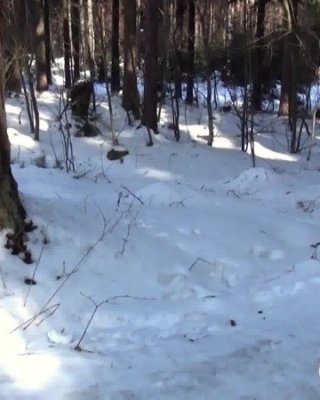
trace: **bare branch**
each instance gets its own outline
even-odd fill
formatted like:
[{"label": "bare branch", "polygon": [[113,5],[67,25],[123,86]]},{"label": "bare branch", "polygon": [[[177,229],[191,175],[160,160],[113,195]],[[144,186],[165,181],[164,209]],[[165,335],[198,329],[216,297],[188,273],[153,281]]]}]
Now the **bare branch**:
[{"label": "bare branch", "polygon": [[209,261],[200,257],[198,257],[191,265],[189,268],[189,271],[193,271],[192,270],[196,265],[199,262],[201,262],[211,265],[213,264]]},{"label": "bare branch", "polygon": [[143,205],[144,205],[144,203],[140,197],[139,197],[134,193],[127,187],[123,185],[121,185],[122,188],[126,190],[129,194],[137,200]]},{"label": "bare branch", "polygon": [[120,295],[111,297],[98,303],[94,300],[93,300],[91,296],[83,295],[85,294],[81,293],[80,294],[87,299],[94,305],[94,309],[88,321],[82,334],[75,347],[74,346],[74,350],[78,351],[82,351],[84,350],[80,346],[83,340],[87,333],[88,329],[91,324],[96,313],[101,306],[105,304],[109,303],[113,300],[121,299],[122,298],[140,300],[146,301],[147,300],[157,300],[154,298],[139,297],[127,295]]},{"label": "bare branch", "polygon": [[[39,257],[33,272],[32,279],[30,280],[31,282],[35,280],[35,276],[39,265],[41,260],[45,244],[43,242],[41,249]],[[24,307],[26,306],[29,295],[31,288],[32,284],[30,282],[30,284],[27,291],[26,296],[24,303]]]}]

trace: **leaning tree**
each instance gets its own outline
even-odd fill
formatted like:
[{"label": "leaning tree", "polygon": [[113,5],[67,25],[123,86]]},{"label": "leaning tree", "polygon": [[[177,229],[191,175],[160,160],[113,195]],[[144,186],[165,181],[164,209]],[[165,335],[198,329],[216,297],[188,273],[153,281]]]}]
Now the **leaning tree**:
[{"label": "leaning tree", "polygon": [[12,174],[10,162],[10,145],[7,133],[7,128],[4,98],[4,29],[6,16],[5,12],[7,0],[0,0],[0,229],[9,229],[13,232],[10,237],[12,246],[18,246],[18,251],[23,250],[23,240],[25,228],[25,222],[26,213],[20,199],[17,184]]}]

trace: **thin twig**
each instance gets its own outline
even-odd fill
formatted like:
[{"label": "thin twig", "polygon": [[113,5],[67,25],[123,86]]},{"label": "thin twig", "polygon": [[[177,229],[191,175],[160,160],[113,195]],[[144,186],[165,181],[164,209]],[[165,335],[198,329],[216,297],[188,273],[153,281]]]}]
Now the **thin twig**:
[{"label": "thin twig", "polygon": [[212,263],[207,260],[200,257],[198,257],[191,265],[189,268],[189,271],[193,271],[192,270],[199,261],[200,263],[200,261],[207,264],[212,265]]},{"label": "thin twig", "polygon": [[26,306],[29,295],[31,289],[32,283],[33,282],[35,281],[35,276],[39,265],[41,260],[45,244],[43,242],[41,249],[39,257],[33,272],[32,279],[30,281],[26,295],[26,297],[24,303],[24,307]]},{"label": "thin twig", "polygon": [[137,200],[143,205],[144,205],[144,203],[140,197],[139,197],[134,193],[127,187],[123,185],[121,185],[122,188],[126,190],[129,194]]},{"label": "thin twig", "polygon": [[126,237],[123,239],[123,243],[122,250],[120,252],[121,255],[123,255],[125,251],[126,247],[126,246],[128,242],[132,227],[133,223],[135,223],[138,215],[139,213],[139,211],[138,210],[129,222],[128,221]]},{"label": "thin twig", "polygon": [[[60,303],[58,303],[46,308],[42,308],[38,313],[22,323],[12,330],[10,333],[14,333],[16,331],[21,328],[24,330],[25,330],[40,316],[51,310],[57,311],[56,310],[60,305]],[[49,314],[52,315],[52,313]]]},{"label": "thin twig", "polygon": [[48,307],[48,306],[53,299],[57,294],[65,285],[72,275],[76,273],[79,269],[81,265],[85,260],[91,253],[98,244],[98,243],[102,241],[104,237],[107,232],[107,222],[105,217],[102,213],[103,221],[103,228],[101,233],[99,237],[94,244],[89,247],[87,251],[76,264],[73,268],[70,273],[66,274],[65,278],[61,281],[60,285],[56,288],[49,298],[41,308],[39,312],[37,313],[31,318],[20,325],[11,332],[14,332],[21,327],[25,327],[22,329],[27,329],[37,318],[47,310],[51,309],[54,306]]},{"label": "thin twig", "polygon": [[312,244],[309,246],[314,249],[314,251],[310,258],[313,259],[317,259],[317,257],[318,247],[320,246],[320,242],[316,242],[318,243]]},{"label": "thin twig", "polygon": [[36,326],[39,326],[42,322],[48,318],[50,318],[56,311],[60,306],[60,304],[58,303],[53,306],[50,308],[46,310],[49,311],[49,309],[51,309],[51,312],[49,313],[36,324]]},{"label": "thin twig", "polygon": [[101,303],[96,303],[92,298],[91,296],[83,295],[85,294],[81,293],[80,294],[87,299],[94,305],[94,309],[90,317],[80,338],[74,348],[74,350],[79,351],[83,351],[83,350],[80,345],[86,335],[95,315],[99,308],[103,305],[109,303],[113,300],[115,300],[123,298],[127,298],[146,301],[147,300],[156,300],[155,298],[137,297],[138,296],[122,295],[114,296],[100,302]]}]

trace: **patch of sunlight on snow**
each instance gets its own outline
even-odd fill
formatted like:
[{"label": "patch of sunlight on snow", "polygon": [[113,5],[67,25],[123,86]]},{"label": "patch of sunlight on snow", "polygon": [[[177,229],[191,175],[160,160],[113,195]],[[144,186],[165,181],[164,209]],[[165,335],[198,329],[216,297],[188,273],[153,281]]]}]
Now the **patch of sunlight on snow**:
[{"label": "patch of sunlight on snow", "polygon": [[6,103],[5,108],[6,108],[6,112],[9,113],[19,114],[21,110],[21,105],[17,106],[19,105],[14,105]]},{"label": "patch of sunlight on snow", "polygon": [[23,134],[20,133],[20,132],[13,128],[8,128],[7,130],[10,142],[12,145],[21,146],[22,146],[28,149],[32,149],[38,147],[38,145],[36,141],[31,137],[27,135]]},{"label": "patch of sunlight on snow", "polygon": [[261,144],[257,142],[255,142],[255,152],[256,156],[261,157],[259,158],[274,160],[285,161],[294,162],[298,160],[297,156],[284,153],[282,153],[269,149]]},{"label": "patch of sunlight on snow", "polygon": [[214,139],[213,146],[214,148],[229,149],[236,149],[237,147],[233,141],[228,138],[224,137],[217,137]]},{"label": "patch of sunlight on snow", "polygon": [[165,171],[152,168],[148,167],[149,168],[138,168],[137,171],[140,174],[145,176],[146,177],[158,179],[164,181],[171,181],[175,178],[173,174],[168,171]]},{"label": "patch of sunlight on snow", "polygon": [[46,384],[50,382],[55,375],[57,375],[60,365],[58,359],[52,354],[26,354],[26,344],[20,332],[9,333],[16,327],[17,321],[8,314],[4,309],[0,309],[0,318],[1,322],[0,331],[0,369],[12,379],[17,386],[23,389],[35,390],[43,388]]},{"label": "patch of sunlight on snow", "polygon": [[63,86],[65,82],[64,79],[63,75],[60,74],[60,72],[53,71],[53,78],[54,84],[59,86]]},{"label": "patch of sunlight on snow", "polygon": [[48,122],[49,121],[47,121],[43,119],[42,119],[40,123],[40,128],[42,131],[46,131],[48,130],[50,126]]},{"label": "patch of sunlight on snow", "polygon": [[6,371],[10,374],[11,378],[14,379],[17,386],[24,389],[37,390],[42,388],[51,381],[54,376],[57,375],[60,366],[58,359],[52,354],[31,354],[29,355],[14,355],[5,360]]},{"label": "patch of sunlight on snow", "polygon": [[[229,137],[222,136],[221,132],[215,126],[215,131],[214,136],[215,134],[213,145],[214,148],[229,149],[234,149],[238,147],[233,143],[235,142],[228,138]],[[181,129],[185,129],[189,131],[191,137],[197,140],[205,137],[208,135],[208,131],[207,126],[202,124],[200,126],[199,124],[189,125],[188,126],[181,124]]]}]

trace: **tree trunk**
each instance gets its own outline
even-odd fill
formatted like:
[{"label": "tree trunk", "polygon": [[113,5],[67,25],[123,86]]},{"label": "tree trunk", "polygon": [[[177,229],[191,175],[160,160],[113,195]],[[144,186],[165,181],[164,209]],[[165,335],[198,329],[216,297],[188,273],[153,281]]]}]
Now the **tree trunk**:
[{"label": "tree trunk", "polygon": [[185,9],[185,4],[184,0],[177,0],[176,9],[176,31],[175,40],[177,63],[175,67],[175,98],[182,98],[182,53],[183,31],[183,24]]},{"label": "tree trunk", "polygon": [[44,17],[45,39],[45,43],[46,65],[46,70],[47,80],[48,84],[52,85],[51,59],[52,61],[51,40],[50,18],[50,1],[48,0],[44,0]]},{"label": "tree trunk", "polygon": [[[19,61],[16,54],[11,54],[7,53],[5,61],[7,65],[5,81],[5,90],[13,92],[20,93],[21,91],[22,85],[21,87],[20,70]],[[17,49],[13,49],[14,53]]]},{"label": "tree trunk", "polygon": [[289,112],[289,103],[290,81],[290,59],[289,44],[287,38],[284,39],[284,44],[282,60],[281,83],[281,91],[279,111],[279,116],[288,116]]},{"label": "tree trunk", "polygon": [[64,52],[64,62],[65,84],[65,88],[66,88],[70,89],[72,84],[71,73],[71,67],[70,63],[71,59],[71,45],[70,41],[69,18],[69,0],[63,0],[63,30]]},{"label": "tree trunk", "polygon": [[147,128],[152,130],[156,133],[158,132],[157,121],[157,82],[159,74],[158,55],[158,35],[159,13],[159,0],[146,0],[145,7],[145,30],[144,34],[145,40],[145,60],[144,83],[144,94],[143,121]]},{"label": "tree trunk", "polygon": [[253,75],[254,73],[253,81],[252,104],[254,109],[257,111],[261,111],[262,93],[263,71],[264,51],[263,44],[264,35],[265,27],[264,29],[265,17],[265,12],[267,0],[258,0],[257,7],[257,16],[256,39],[256,47],[254,48],[253,67]]},{"label": "tree trunk", "polygon": [[[291,107],[292,114],[295,114],[295,110],[292,110],[292,106],[296,107],[296,90],[292,89],[296,87],[297,83],[292,80],[295,76],[296,62],[292,63],[292,52],[295,52],[295,48],[298,44],[296,42],[296,35],[298,12],[298,0],[283,0],[283,5],[285,13],[285,19],[287,26],[287,33],[284,42],[284,46],[282,63],[281,82],[281,92],[279,112],[279,116],[289,116]],[[292,95],[294,98],[290,99]]]},{"label": "tree trunk", "polygon": [[126,111],[131,111],[136,119],[140,119],[140,102],[137,84],[136,68],[137,64],[137,43],[136,20],[137,7],[136,0],[124,0],[124,66],[123,89],[122,105]]},{"label": "tree trunk", "polygon": [[71,0],[71,30],[72,34],[73,56],[73,81],[75,82],[80,79],[80,15],[79,0]]},{"label": "tree trunk", "polygon": [[48,89],[47,70],[46,48],[45,35],[45,28],[44,13],[43,0],[33,0],[31,8],[31,18],[33,33],[34,47],[36,66],[36,91],[44,91]]},{"label": "tree trunk", "polygon": [[[169,0],[159,0],[159,7],[158,44],[158,50],[159,70],[158,85],[161,89],[164,96],[165,92],[165,85],[163,85],[166,81],[170,80],[168,74],[168,70],[167,66],[168,60],[170,40],[170,21]],[[160,90],[158,86],[158,91]]]},{"label": "tree trunk", "polygon": [[120,62],[119,39],[119,0],[113,0],[112,7],[112,55],[111,78],[111,91],[114,93],[119,92],[120,88]]},{"label": "tree trunk", "polygon": [[15,236],[20,238],[23,234],[24,230],[24,221],[26,217],[26,213],[19,197],[17,184],[12,175],[10,161],[10,145],[7,133],[6,117],[4,99],[4,67],[3,63],[4,57],[4,38],[3,34],[4,20],[4,16],[3,11],[6,5],[6,0],[0,0],[0,84],[0,229],[8,229],[12,230]]},{"label": "tree trunk", "polygon": [[189,0],[188,25],[188,50],[187,73],[187,86],[186,103],[192,105],[194,96],[193,97],[194,75],[194,67],[195,45],[195,5],[194,0]]},{"label": "tree trunk", "polygon": [[[96,75],[95,50],[95,33],[93,19],[93,12],[94,14],[93,5],[93,0],[88,0],[85,2],[81,1],[80,4],[83,9],[84,7],[84,12],[81,13],[81,28],[80,37],[84,38],[83,49],[83,59],[86,60],[89,66],[90,75],[90,79],[92,86]],[[92,98],[92,111],[96,113],[96,97],[95,92],[93,89],[91,94]],[[85,19],[85,23],[83,23],[83,16]]]},{"label": "tree trunk", "polygon": [[19,93],[21,92],[22,86],[20,71],[24,54],[26,38],[25,37],[25,24],[26,12],[24,2],[20,0],[13,0],[10,9],[6,14],[6,32],[10,32],[10,35],[5,35],[5,55],[6,59],[5,70],[5,74],[6,78],[5,83],[5,89],[11,91]]}]

